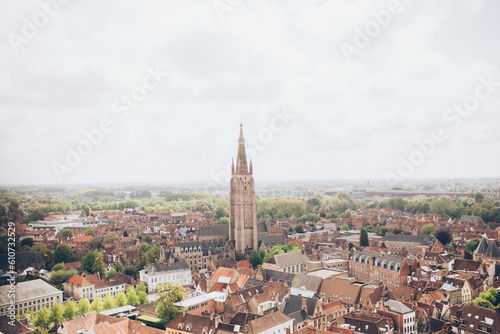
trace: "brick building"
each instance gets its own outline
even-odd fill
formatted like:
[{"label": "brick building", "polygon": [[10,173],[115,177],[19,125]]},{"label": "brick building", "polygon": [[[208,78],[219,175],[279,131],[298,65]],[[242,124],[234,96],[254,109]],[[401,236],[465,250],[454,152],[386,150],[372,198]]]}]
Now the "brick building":
[{"label": "brick building", "polygon": [[349,276],[354,277],[357,281],[374,283],[376,284],[381,283],[387,286],[396,288],[406,283],[407,276],[414,270],[405,257],[384,254],[368,251],[354,251],[349,258]]}]

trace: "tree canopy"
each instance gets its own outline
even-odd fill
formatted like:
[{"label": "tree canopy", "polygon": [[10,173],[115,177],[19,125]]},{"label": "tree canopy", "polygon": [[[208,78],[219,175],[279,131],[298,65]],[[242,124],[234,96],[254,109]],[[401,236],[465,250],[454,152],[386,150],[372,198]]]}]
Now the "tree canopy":
[{"label": "tree canopy", "polygon": [[54,263],[63,263],[61,262],[68,263],[73,262],[74,255],[73,251],[69,245],[67,244],[60,244],[56,249],[54,253],[54,260],[53,258]]},{"label": "tree canopy", "polygon": [[160,297],[156,307],[156,311],[164,324],[168,323],[171,320],[183,310],[173,304],[183,300],[185,293],[185,288],[178,284],[174,284],[170,282],[165,282],[156,288],[156,292]]},{"label": "tree canopy", "polygon": [[360,241],[360,246],[363,247],[368,247],[369,245],[369,243],[368,232],[362,227],[360,231],[360,237],[359,235]]},{"label": "tree canopy", "polygon": [[434,234],[436,230],[436,228],[434,224],[430,223],[421,227],[421,228],[420,232],[424,235],[429,236]]}]

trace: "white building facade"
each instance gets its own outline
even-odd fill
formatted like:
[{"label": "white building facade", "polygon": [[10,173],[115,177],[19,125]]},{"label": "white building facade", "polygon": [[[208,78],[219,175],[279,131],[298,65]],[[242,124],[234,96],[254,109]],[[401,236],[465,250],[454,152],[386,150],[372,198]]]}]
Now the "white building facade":
[{"label": "white building facade", "polygon": [[144,282],[148,289],[148,293],[152,293],[160,285],[166,282],[177,283],[183,286],[190,286],[192,282],[192,275],[190,267],[184,262],[178,262],[170,264],[148,264],[143,270],[139,271],[139,281]]}]

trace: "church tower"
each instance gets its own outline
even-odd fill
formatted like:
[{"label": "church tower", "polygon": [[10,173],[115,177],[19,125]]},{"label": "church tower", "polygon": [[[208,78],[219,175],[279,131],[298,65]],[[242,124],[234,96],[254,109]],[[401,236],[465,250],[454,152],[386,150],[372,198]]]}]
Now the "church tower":
[{"label": "church tower", "polygon": [[243,135],[242,123],[240,126],[240,134],[238,144],[238,153],[237,155],[236,168],[233,161],[231,171],[232,175],[230,185],[230,215],[229,238],[235,245],[235,250],[244,253],[249,249],[258,249],[256,204],[252,160],[248,166],[245,148],[245,141]]}]

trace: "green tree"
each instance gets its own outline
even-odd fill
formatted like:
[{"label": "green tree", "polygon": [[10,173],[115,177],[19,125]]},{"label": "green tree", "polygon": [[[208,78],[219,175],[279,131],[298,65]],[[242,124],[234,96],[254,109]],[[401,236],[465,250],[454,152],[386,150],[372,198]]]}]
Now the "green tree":
[{"label": "green tree", "polygon": [[116,272],[117,271],[113,268],[112,267],[106,275],[106,280],[110,281],[109,280]]},{"label": "green tree", "polygon": [[40,253],[43,257],[47,256],[50,252],[47,247],[44,243],[36,243],[35,245],[31,247],[31,250],[34,251],[39,251]]},{"label": "green tree", "polygon": [[136,277],[138,271],[137,270],[134,266],[129,266],[127,267],[126,267],[124,271],[126,275],[134,277]]},{"label": "green tree", "polygon": [[430,223],[423,226],[422,226],[420,231],[422,235],[424,235],[429,236],[434,234],[436,230],[436,228],[434,224]]},{"label": "green tree", "polygon": [[25,238],[20,241],[20,243],[21,247],[28,246],[28,247],[32,247],[34,245],[34,241],[33,238],[29,237],[27,238]]},{"label": "green tree", "polygon": [[89,235],[94,237],[96,236],[95,232],[92,228],[88,227],[86,228],[85,229],[84,235],[89,236]]},{"label": "green tree", "polygon": [[147,293],[147,290],[145,284],[143,282],[139,282],[136,286],[136,289],[135,289],[137,293],[142,292],[140,291],[145,292]]},{"label": "green tree", "polygon": [[250,262],[254,269],[257,268],[258,265],[261,265],[263,260],[258,251],[254,250],[252,250],[250,258]]},{"label": "green tree", "polygon": [[129,305],[138,306],[139,304],[139,300],[137,294],[133,288],[134,287],[129,286],[126,292],[127,301]]},{"label": "green tree", "polygon": [[40,221],[44,220],[45,216],[44,212],[43,211],[40,207],[36,207],[38,208],[35,208],[29,213],[27,218],[26,219],[27,222],[36,221]]},{"label": "green tree", "polygon": [[61,236],[64,237],[71,237],[73,236],[73,232],[69,229],[63,229],[61,232]]},{"label": "green tree", "polygon": [[221,217],[218,221],[217,223],[220,224],[229,224],[229,218],[225,217]]},{"label": "green tree", "polygon": [[104,307],[102,299],[99,295],[97,295],[92,302],[90,306],[90,307],[92,311],[101,312],[104,310]]},{"label": "green tree", "polygon": [[302,226],[303,225],[297,224],[295,228],[295,231],[298,233],[304,233],[304,230]]},{"label": "green tree", "polygon": [[474,194],[474,202],[477,203],[483,203],[483,202],[485,198],[485,196],[480,192]]},{"label": "green tree", "polygon": [[64,309],[64,311],[63,315],[66,320],[70,320],[74,319],[77,314],[78,310],[75,301],[71,300],[69,301],[68,301]]},{"label": "green tree", "polygon": [[82,298],[78,303],[78,315],[81,316],[89,312],[91,308],[91,306],[89,300],[85,298]]},{"label": "green tree", "polygon": [[54,263],[63,263],[61,262],[68,263],[73,262],[73,258],[74,256],[73,252],[71,248],[68,244],[60,244],[56,249],[54,253],[54,260],[53,258]]},{"label": "green tree", "polygon": [[481,241],[480,239],[476,238],[474,238],[467,243],[465,247],[465,250],[470,253],[473,253],[479,245],[479,244]]},{"label": "green tree", "polygon": [[66,270],[66,267],[61,263],[57,263],[59,264],[55,264],[52,268],[51,271]]},{"label": "green tree", "polygon": [[441,244],[445,245],[449,244],[452,240],[452,236],[449,230],[445,229],[440,229],[436,231],[435,235],[437,239],[441,242]]},{"label": "green tree", "polygon": [[88,273],[92,273],[93,272],[92,269],[93,268],[96,257],[96,251],[88,251],[86,255],[82,258],[81,264],[82,266],[82,270]]},{"label": "green tree", "polygon": [[362,227],[360,231],[360,246],[363,247],[367,247],[369,246],[369,242],[368,233],[365,228]]},{"label": "green tree", "polygon": [[123,237],[128,237],[129,235],[127,231],[125,230],[123,234]]},{"label": "green tree", "polygon": [[491,308],[496,308],[500,303],[500,294],[495,288],[491,288],[484,292],[480,293],[478,297],[473,301],[474,304],[478,304],[484,307]]},{"label": "green tree", "polygon": [[99,273],[101,278],[103,278],[105,274],[105,267],[103,259],[103,254],[102,252],[98,252],[97,256],[94,262],[94,264],[92,268],[92,272],[95,273]]},{"label": "green tree", "polygon": [[342,225],[340,228],[341,231],[349,231],[350,229],[348,225]]},{"label": "green tree", "polygon": [[34,323],[36,327],[47,330],[48,329],[51,322],[50,321],[50,314],[49,310],[45,307],[43,307],[39,312]]},{"label": "green tree", "polygon": [[50,311],[50,315],[49,319],[51,323],[53,323],[54,328],[58,328],[60,324],[64,321],[64,308],[62,304],[58,303],[54,303],[51,308]]},{"label": "green tree", "polygon": [[238,261],[242,261],[246,259],[245,253],[244,255],[243,253],[239,251],[237,252],[236,252],[235,256],[235,260]]},{"label": "green tree", "polygon": [[20,208],[20,204],[18,200],[16,199],[12,199],[9,204],[7,209],[8,215],[8,220],[14,222],[18,222],[22,221],[24,214],[23,210]]},{"label": "green tree", "polygon": [[412,235],[412,232],[410,231],[405,231],[404,230],[403,235]]},{"label": "green tree", "polygon": [[226,210],[225,208],[221,207],[217,207],[215,210],[214,217],[215,219],[219,219],[223,217],[228,217],[229,215]]},{"label": "green tree", "polygon": [[73,269],[69,270],[62,270],[52,271],[50,277],[50,283],[56,286],[58,289],[63,290],[63,284],[67,281],[73,276],[77,274],[77,271]]},{"label": "green tree", "polygon": [[148,298],[148,294],[144,291],[141,291],[137,292],[137,295],[139,302],[140,305],[146,304],[149,302]]},{"label": "green tree", "polygon": [[128,305],[128,303],[126,295],[122,292],[118,292],[116,295],[115,300],[116,307],[120,307]]},{"label": "green tree", "polygon": [[109,292],[105,297],[103,301],[103,306],[105,310],[107,310],[115,308],[115,300],[111,294]]},{"label": "green tree", "polygon": [[120,238],[118,234],[114,232],[111,232],[107,234],[103,241],[105,244],[112,243]]},{"label": "green tree", "polygon": [[115,272],[122,273],[124,272],[124,268],[120,262],[117,262],[114,267],[114,269],[117,271]]},{"label": "green tree", "polygon": [[185,289],[181,285],[177,284],[172,284],[171,282],[167,282],[157,287],[156,292],[160,297],[156,307],[156,311],[164,324],[168,323],[171,320],[179,314],[183,310],[175,305],[173,304],[182,300],[185,294]]},{"label": "green tree", "polygon": [[90,216],[90,214],[91,208],[88,206],[84,206],[83,209],[86,217]]}]

